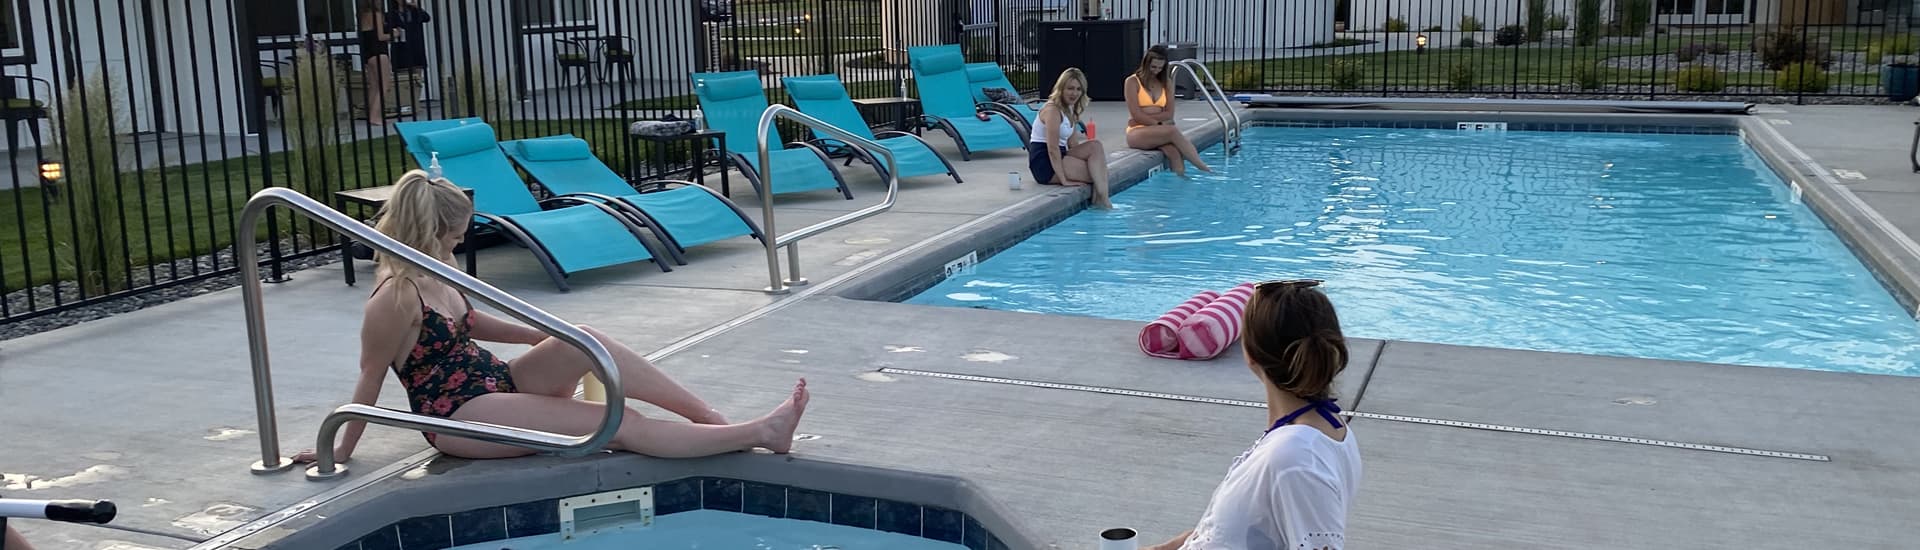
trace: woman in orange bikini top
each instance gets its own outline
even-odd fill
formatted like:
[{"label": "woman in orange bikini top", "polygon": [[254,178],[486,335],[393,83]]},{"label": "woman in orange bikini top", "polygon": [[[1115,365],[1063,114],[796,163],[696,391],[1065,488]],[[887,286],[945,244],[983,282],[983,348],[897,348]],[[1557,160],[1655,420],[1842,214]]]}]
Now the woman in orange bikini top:
[{"label": "woman in orange bikini top", "polygon": [[1169,169],[1177,175],[1185,177],[1185,165],[1190,162],[1202,171],[1211,173],[1211,169],[1201,158],[1196,148],[1179,129],[1174,121],[1175,105],[1171,97],[1173,87],[1164,46],[1152,46],[1144,56],[1139,67],[1125,82],[1125,95],[1128,99],[1129,120],[1126,130],[1127,145],[1133,149],[1161,151],[1166,157]]}]

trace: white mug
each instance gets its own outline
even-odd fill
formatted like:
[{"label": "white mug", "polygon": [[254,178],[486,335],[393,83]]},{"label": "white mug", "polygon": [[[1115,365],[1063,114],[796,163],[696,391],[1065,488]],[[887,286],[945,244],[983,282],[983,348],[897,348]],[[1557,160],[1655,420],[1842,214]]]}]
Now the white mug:
[{"label": "white mug", "polygon": [[1008,187],[1012,190],[1019,190],[1022,188],[1021,183],[1021,177],[1018,171],[1009,171],[1007,176],[1008,178]]},{"label": "white mug", "polygon": [[1137,532],[1130,528],[1121,527],[1108,529],[1101,532],[1099,550],[1138,550]]}]

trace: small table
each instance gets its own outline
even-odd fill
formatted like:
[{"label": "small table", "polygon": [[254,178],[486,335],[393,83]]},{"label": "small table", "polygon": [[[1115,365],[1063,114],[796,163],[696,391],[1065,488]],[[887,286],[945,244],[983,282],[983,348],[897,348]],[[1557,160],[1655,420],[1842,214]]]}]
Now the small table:
[{"label": "small table", "polygon": [[[376,208],[381,208],[392,197],[394,185],[339,191],[334,195],[343,202]],[[356,284],[356,275],[353,269],[352,239],[342,234],[342,260],[345,283],[350,286]],[[476,247],[472,244],[473,225],[469,223],[464,244],[466,248],[466,274],[477,275]],[[471,199],[473,192],[471,188],[461,188]]]},{"label": "small table", "polygon": [[885,97],[881,98],[856,99],[852,101],[861,108],[885,108],[891,111],[896,130],[920,135],[924,124],[914,124],[909,127],[909,121],[923,117],[920,111],[920,101],[914,98],[900,97]]},{"label": "small table", "polygon": [[[655,179],[665,179],[674,172],[663,172],[661,168],[665,164],[668,145],[677,142],[695,141],[701,145],[695,160],[687,170],[691,179],[695,179],[700,185],[705,186],[706,155],[711,151],[717,150],[722,156],[720,166],[721,195],[730,197],[730,183],[724,158],[727,149],[725,132],[708,129],[704,129],[684,134],[661,136],[628,133],[628,181],[636,185],[642,183],[638,168],[636,140],[646,141],[653,145],[652,166],[655,171]],[[714,144],[717,139],[717,149]]]}]

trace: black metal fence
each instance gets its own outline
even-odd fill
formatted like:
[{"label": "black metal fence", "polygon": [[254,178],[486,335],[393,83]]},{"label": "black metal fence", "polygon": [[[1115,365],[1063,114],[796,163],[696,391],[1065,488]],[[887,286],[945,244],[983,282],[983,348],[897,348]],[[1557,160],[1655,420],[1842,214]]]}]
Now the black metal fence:
[{"label": "black metal fence", "polygon": [[[1537,97],[1598,96],[1637,98],[1746,96],[1871,98],[1912,93],[1915,46],[1909,25],[1914,4],[1875,0],[1105,0],[404,0],[368,1],[393,28],[384,37],[362,35],[361,0],[0,0],[0,117],[8,122],[8,174],[0,198],[0,324],[238,273],[230,255],[236,213],[255,189],[288,186],[355,214],[372,214],[335,196],[338,191],[382,186],[413,166],[391,124],[400,121],[476,116],[491,122],[505,140],[567,133],[586,138],[609,166],[640,179],[687,169],[718,170],[683,148],[657,151],[626,133],[633,120],[696,116],[691,72],[759,70],[773,102],[784,102],[778,77],[837,72],[855,99],[914,94],[904,50],[923,44],[962,44],[970,61],[996,61],[1022,91],[1037,92],[1042,20],[1144,19],[1148,43],[1172,45],[1175,57],[1202,59],[1231,91],[1378,95],[1468,94]],[[280,217],[267,220],[266,267],[277,280],[285,263],[341,251],[324,228]]]}]

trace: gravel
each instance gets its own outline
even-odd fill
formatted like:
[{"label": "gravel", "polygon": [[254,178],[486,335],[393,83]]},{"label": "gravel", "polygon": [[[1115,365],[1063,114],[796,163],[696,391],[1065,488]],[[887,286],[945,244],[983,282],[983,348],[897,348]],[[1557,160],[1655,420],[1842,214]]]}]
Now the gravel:
[{"label": "gravel", "polygon": [[[138,310],[237,286],[239,277],[237,273],[155,291],[151,291],[31,319],[0,324],[0,341],[7,340]],[[216,264],[222,268],[235,266],[233,247],[228,247],[214,253],[154,266],[154,272],[163,282],[172,279],[175,271],[185,277],[191,277],[196,264],[202,273],[212,271]],[[6,294],[5,299],[11,312],[28,311],[28,293],[32,294],[36,305],[44,308],[53,303],[54,285],[49,284]],[[324,253],[282,263],[283,274],[336,263],[340,260],[338,253]],[[59,284],[61,298],[70,300],[79,295],[78,285],[68,280]],[[147,268],[135,269],[130,282],[136,288],[150,282]],[[294,250],[295,239],[290,238],[281,240],[282,250]],[[262,242],[257,249],[261,258],[268,257],[268,246]],[[309,249],[302,237],[300,250]],[[262,268],[262,277],[268,275],[268,269]]]}]

